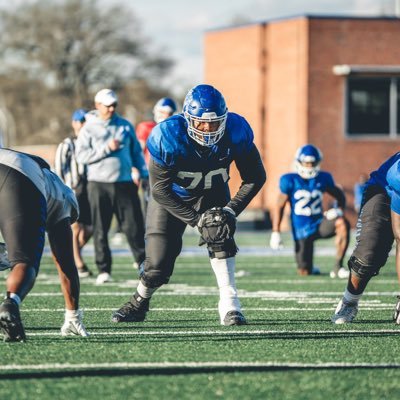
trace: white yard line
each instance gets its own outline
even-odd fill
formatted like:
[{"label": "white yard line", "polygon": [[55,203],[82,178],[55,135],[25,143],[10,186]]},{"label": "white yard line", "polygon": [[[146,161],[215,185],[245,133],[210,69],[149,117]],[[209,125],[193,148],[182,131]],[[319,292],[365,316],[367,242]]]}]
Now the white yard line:
[{"label": "white yard line", "polygon": [[362,362],[358,363],[342,362],[324,362],[310,363],[288,362],[277,362],[273,361],[261,362],[241,362],[229,361],[207,362],[200,362],[190,361],[188,362],[129,362],[107,363],[56,363],[21,365],[22,364],[0,365],[0,371],[18,371],[33,370],[37,371],[50,370],[80,370],[115,369],[174,369],[172,368],[183,369],[188,368],[192,369],[215,368],[285,368],[302,369],[355,368],[400,368],[400,363],[368,363]]},{"label": "white yard line", "polygon": [[[94,337],[99,336],[211,336],[215,335],[224,336],[240,336],[247,337],[254,336],[277,335],[283,335],[288,339],[288,335],[302,335],[305,337],[308,335],[321,335],[326,334],[343,336],[345,334],[349,334],[370,335],[375,333],[396,334],[400,334],[400,329],[380,329],[362,330],[350,329],[344,330],[340,329],[334,330],[313,330],[309,331],[301,330],[255,330],[243,329],[234,331],[229,329],[217,330],[146,330],[142,327],[132,326],[131,330],[121,331],[113,331],[115,330],[95,332],[88,328],[90,335]],[[31,337],[54,336],[60,336],[59,332],[58,331],[36,332],[30,333],[28,330],[27,334],[28,338]]]},{"label": "white yard line", "polygon": [[[332,305],[331,307],[321,307],[317,308],[307,307],[241,307],[245,311],[266,311],[270,312],[293,311],[300,311],[304,312],[315,311],[333,311],[336,305]],[[151,312],[192,312],[196,311],[203,312],[217,311],[217,308],[199,308],[187,307],[167,308],[151,308]],[[381,310],[393,310],[393,304],[380,304],[375,306],[360,306],[359,309],[364,311]],[[65,312],[65,308],[58,308],[54,309],[48,308],[26,308],[22,307],[22,312]],[[117,307],[104,307],[100,308],[94,307],[82,307],[84,312],[115,311]]]},{"label": "white yard line", "polygon": [[[294,255],[293,247],[289,246],[278,251],[270,249],[267,245],[245,245],[238,242],[239,249],[238,258],[246,256],[259,257],[271,256],[278,257],[286,257]],[[203,256],[207,259],[208,255],[206,248],[195,245],[184,244],[180,257],[186,257]],[[132,258],[132,254],[127,245],[121,246],[117,246],[113,245],[111,250],[113,257],[127,257]],[[316,247],[314,252],[316,256],[323,257],[336,255],[334,247]],[[90,256],[94,256],[94,246],[90,243],[83,248],[83,255],[88,257]],[[45,246],[43,255],[50,256],[51,252],[49,247]]]},{"label": "white yard line", "polygon": [[[246,280],[246,284],[254,282],[258,285],[263,284],[297,285],[319,285],[331,282],[343,283],[344,287],[347,281],[326,279],[317,279],[313,278],[309,279],[292,279],[288,280],[278,279],[260,279],[247,272],[241,274],[242,270],[238,271],[239,275],[235,275],[237,280],[241,281]],[[35,284],[36,286],[41,285],[45,286],[50,285],[60,286],[60,282],[57,275],[53,275],[39,274]],[[128,279],[124,280],[120,279],[118,281],[107,283],[107,286],[119,286],[123,285],[127,287],[132,285],[137,286],[139,279]],[[374,284],[385,285],[390,285],[397,286],[396,278],[391,279],[378,279],[374,281]],[[86,279],[81,279],[81,285],[88,284],[95,284],[95,278]]]},{"label": "white yard line", "polygon": [[[243,298],[278,299],[300,299],[317,297],[328,297],[341,298],[343,291],[333,292],[284,291],[258,291],[248,292],[243,290],[239,290],[239,297]],[[168,289],[162,289],[158,291],[155,296],[215,296],[218,292],[217,288],[203,287],[193,287],[182,285],[182,287],[176,287],[173,291]],[[123,291],[108,292],[99,290],[98,292],[81,292],[81,296],[97,296],[101,297],[106,296],[132,296],[132,291],[121,292]],[[38,293],[34,292],[29,294],[29,297],[58,297],[62,296],[62,292],[46,292]],[[399,292],[393,291],[395,292],[367,292],[363,294],[363,300],[365,297],[378,296],[397,296]],[[168,288],[172,288],[171,284]]]}]

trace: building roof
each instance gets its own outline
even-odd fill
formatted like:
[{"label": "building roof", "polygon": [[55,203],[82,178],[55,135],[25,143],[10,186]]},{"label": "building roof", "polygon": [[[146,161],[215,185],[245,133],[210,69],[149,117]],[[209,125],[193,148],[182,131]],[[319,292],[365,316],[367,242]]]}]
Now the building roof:
[{"label": "building roof", "polygon": [[206,32],[229,30],[256,25],[264,25],[272,23],[295,19],[315,19],[338,20],[358,20],[381,21],[387,21],[400,22],[400,16],[391,15],[393,16],[383,15],[370,16],[352,15],[316,14],[310,13],[305,13],[303,14],[296,14],[271,18],[257,21],[234,25],[207,29]]}]

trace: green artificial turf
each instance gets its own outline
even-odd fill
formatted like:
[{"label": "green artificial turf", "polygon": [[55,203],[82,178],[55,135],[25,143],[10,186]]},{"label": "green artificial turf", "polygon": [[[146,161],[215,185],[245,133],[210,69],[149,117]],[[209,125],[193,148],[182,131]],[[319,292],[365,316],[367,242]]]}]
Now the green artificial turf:
[{"label": "green artificial turf", "polygon": [[[91,336],[87,338],[63,338],[58,334],[63,321],[63,300],[56,270],[49,256],[44,257],[36,285],[22,305],[21,312],[28,338],[27,343],[0,343],[0,397],[6,399],[68,399],[191,399],[392,399],[400,397],[400,353],[398,349],[400,328],[390,320],[398,289],[393,256],[379,276],[373,279],[360,303],[359,315],[353,324],[335,326],[329,320],[345,288],[345,281],[330,278],[329,274],[334,262],[334,256],[317,256],[315,260],[322,270],[322,276],[297,277],[292,255],[281,256],[277,254],[262,256],[243,252],[237,256],[237,285],[248,326],[226,327],[220,325],[217,311],[218,293],[207,257],[199,255],[180,257],[169,285],[162,287],[153,297],[147,319],[143,323],[115,324],[110,321],[111,313],[129,299],[137,284],[137,272],[132,269],[132,259],[128,257],[114,257],[113,273],[114,283],[95,286],[95,277],[81,280],[81,306],[84,310],[84,321]],[[238,244],[244,251],[249,245],[261,246],[267,242],[267,235],[244,233],[238,234]],[[195,243],[196,237],[188,234],[184,241],[189,247]],[[0,288],[4,291],[5,273],[0,273]],[[93,257],[87,256],[90,267],[94,270]]]}]

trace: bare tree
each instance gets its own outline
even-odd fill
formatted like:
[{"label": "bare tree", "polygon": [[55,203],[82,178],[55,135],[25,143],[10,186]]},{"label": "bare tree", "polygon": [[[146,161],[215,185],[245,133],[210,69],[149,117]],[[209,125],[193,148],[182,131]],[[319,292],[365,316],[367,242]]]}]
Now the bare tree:
[{"label": "bare tree", "polygon": [[[151,54],[148,50],[148,40],[142,36],[140,23],[132,10],[121,4],[106,8],[96,0],[40,0],[11,10],[7,9],[0,14],[0,55],[2,59],[0,74],[5,80],[9,77],[19,76],[18,92],[21,90],[21,81],[37,89],[38,85],[42,89],[34,94],[36,98],[25,101],[31,110],[25,113],[26,118],[31,118],[29,125],[35,132],[30,132],[28,142],[32,142],[32,133],[42,139],[49,119],[39,117],[40,109],[32,113],[32,108],[46,105],[46,115],[51,108],[53,118],[59,117],[59,125],[66,128],[71,108],[91,105],[93,93],[99,88],[109,87],[122,92],[126,86],[136,86],[135,82],[147,82],[146,86],[140,83],[139,87],[147,87],[150,98],[152,92],[157,93],[160,77],[167,72],[172,65],[172,61],[162,54]],[[48,140],[55,142],[65,135],[65,131],[59,134],[52,132],[58,124],[53,121],[48,129]],[[22,126],[20,118],[14,118],[17,122],[17,135],[20,140]],[[17,92],[12,95],[3,92],[3,97],[12,97],[14,101],[18,101]],[[141,109],[141,104],[134,104],[135,108]],[[46,126],[37,126],[44,120]],[[25,96],[33,91],[26,89]],[[10,110],[14,109],[13,104],[8,104]],[[22,133],[26,140],[28,132]]]}]

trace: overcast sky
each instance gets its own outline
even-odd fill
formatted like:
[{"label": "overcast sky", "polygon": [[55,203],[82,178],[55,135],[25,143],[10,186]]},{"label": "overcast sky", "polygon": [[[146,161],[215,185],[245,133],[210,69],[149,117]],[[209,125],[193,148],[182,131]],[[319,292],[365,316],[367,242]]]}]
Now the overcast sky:
[{"label": "overcast sky", "polygon": [[[151,40],[153,51],[162,48],[167,49],[167,53],[175,60],[176,64],[171,74],[167,77],[173,90],[177,95],[188,88],[203,81],[203,41],[204,33],[208,30],[231,26],[239,22],[246,23],[253,23],[281,17],[304,14],[367,16],[394,15],[396,1],[400,4],[400,0],[197,0],[98,0],[106,5],[123,4],[124,6],[131,7],[141,22],[143,34]],[[36,0],[14,0],[11,4],[18,5]],[[0,8],[9,6],[10,0],[0,0]]]},{"label": "overcast sky", "polygon": [[251,22],[257,22],[275,18],[308,13],[330,15],[372,16],[383,15],[394,15],[396,0],[203,0],[199,1],[179,0],[118,0],[130,5],[143,24],[143,33],[150,38],[154,47],[166,47],[169,53],[176,61],[176,66],[170,78],[173,85],[178,88],[195,85],[203,80],[203,36],[205,31],[212,29],[230,26],[234,21]]}]

